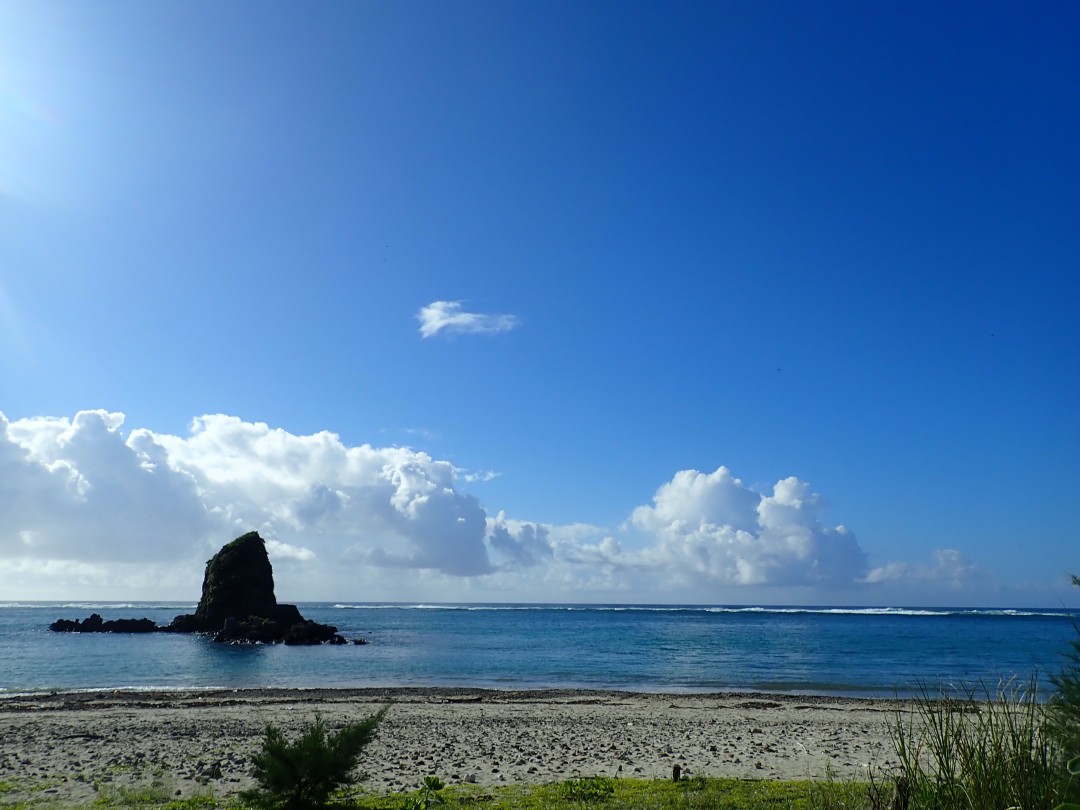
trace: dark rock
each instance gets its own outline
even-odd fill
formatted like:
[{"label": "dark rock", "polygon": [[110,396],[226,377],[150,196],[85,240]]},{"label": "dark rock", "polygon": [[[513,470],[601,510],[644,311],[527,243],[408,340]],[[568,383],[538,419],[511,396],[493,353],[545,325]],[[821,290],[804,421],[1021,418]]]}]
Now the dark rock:
[{"label": "dark rock", "polygon": [[332,644],[345,644],[346,640],[337,633],[337,628],[332,626],[320,624],[310,620],[305,620],[287,627],[283,640],[286,645],[306,645],[327,643]]},{"label": "dark rock", "polygon": [[177,616],[165,630],[171,632],[198,632],[213,633],[215,641],[225,643],[273,643],[300,644],[345,643],[334,627],[305,620],[296,605],[277,603],[274,591],[273,571],[261,536],[255,531],[235,539],[220,550],[206,565],[201,598],[195,613]]},{"label": "dark rock", "polygon": [[153,620],[146,618],[139,619],[118,619],[104,622],[102,627],[104,632],[141,633],[146,633],[155,632],[159,629]]},{"label": "dark rock", "polygon": [[57,632],[106,633],[143,633],[154,632],[159,629],[154,621],[147,618],[137,619],[120,619],[105,621],[100,615],[95,613],[84,620],[74,620],[60,619],[50,625],[50,630]]},{"label": "dark rock", "polygon": [[183,614],[175,617],[170,624],[160,629],[165,632],[193,633],[203,631],[203,625],[196,615],[192,614]]},{"label": "dark rock", "polygon": [[263,540],[257,532],[251,532],[237,538],[226,545],[207,562],[201,596],[195,615],[207,632],[214,632],[223,628],[226,619],[232,617],[243,619],[250,617],[274,618],[277,608],[272,569]]},{"label": "dark rock", "polygon": [[305,620],[295,605],[277,603],[274,591],[273,571],[261,535],[251,531],[227,544],[207,562],[200,601],[194,614],[177,615],[168,626],[159,628],[150,619],[122,619],[105,621],[96,613],[83,621],[60,619],[49,628],[58,632],[146,632],[213,633],[215,641],[226,643],[284,643],[292,645],[346,644],[335,627]]},{"label": "dark rock", "polygon": [[297,607],[291,604],[277,604],[273,614],[274,620],[286,627],[303,622],[305,621]]},{"label": "dark rock", "polygon": [[286,629],[273,620],[259,617],[250,617],[242,621],[229,617],[213,639],[217,642],[232,643],[274,643],[283,640]]}]

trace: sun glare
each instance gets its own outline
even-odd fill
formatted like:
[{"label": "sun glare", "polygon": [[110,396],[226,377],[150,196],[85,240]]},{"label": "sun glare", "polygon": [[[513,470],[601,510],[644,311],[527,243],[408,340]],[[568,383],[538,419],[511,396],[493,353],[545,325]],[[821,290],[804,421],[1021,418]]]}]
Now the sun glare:
[{"label": "sun glare", "polygon": [[75,42],[69,34],[74,27],[62,16],[64,7],[16,3],[0,6],[0,196],[26,201],[61,198],[73,164],[70,150],[79,143],[74,132],[65,133],[63,109],[82,89],[75,63]]}]

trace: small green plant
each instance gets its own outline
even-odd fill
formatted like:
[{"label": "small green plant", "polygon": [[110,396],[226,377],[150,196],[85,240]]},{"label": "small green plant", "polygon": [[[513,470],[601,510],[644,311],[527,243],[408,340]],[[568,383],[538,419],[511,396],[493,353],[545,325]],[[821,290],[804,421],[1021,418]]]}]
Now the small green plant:
[{"label": "small green plant", "polygon": [[445,787],[445,783],[434,775],[425,777],[423,785],[416,795],[405,797],[399,810],[427,810],[432,807],[444,804],[445,800],[440,793]]},{"label": "small green plant", "polygon": [[596,776],[573,779],[563,783],[561,792],[564,799],[586,803],[605,800],[615,793],[615,782],[611,778]]},{"label": "small green plant", "polygon": [[353,773],[361,752],[375,737],[378,727],[388,711],[388,705],[362,722],[346,725],[335,733],[328,735],[322,718],[318,715],[295,742],[290,742],[279,728],[272,725],[266,727],[262,750],[252,758],[259,787],[241,794],[244,801],[262,810],[320,810],[325,807],[332,793],[340,786],[354,783],[357,778]]}]

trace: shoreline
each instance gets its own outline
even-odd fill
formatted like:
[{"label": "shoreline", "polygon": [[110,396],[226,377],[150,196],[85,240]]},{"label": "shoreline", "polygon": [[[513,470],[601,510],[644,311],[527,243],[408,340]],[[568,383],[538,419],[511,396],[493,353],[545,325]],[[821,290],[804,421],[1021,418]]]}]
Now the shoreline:
[{"label": "shoreline", "polygon": [[830,772],[839,778],[864,777],[866,766],[885,767],[892,755],[887,720],[910,703],[906,700],[749,692],[665,693],[575,689],[512,690],[412,687],[336,689],[111,690],[0,695],[0,780],[16,787],[4,800],[38,797],[74,804],[90,803],[104,790],[158,783],[179,798],[211,793],[218,798],[252,786],[250,757],[260,748],[265,727],[270,722],[293,736],[319,713],[331,730],[366,717],[387,703],[393,705],[374,742],[361,757],[365,788],[379,794],[415,789],[429,773],[452,783],[495,785],[550,782],[591,775],[670,779],[675,763],[687,774],[755,779],[822,779]]},{"label": "shoreline", "polygon": [[250,687],[203,687],[126,686],[122,687],[58,689],[0,693],[0,714],[36,705],[40,709],[50,702],[61,701],[62,708],[76,710],[93,706],[128,705],[139,698],[149,701],[182,701],[216,699],[256,702],[294,702],[301,699],[319,702],[338,702],[355,699],[368,700],[383,698],[404,702],[443,698],[452,703],[455,697],[476,696],[493,701],[547,701],[587,697],[605,698],[628,697],[652,698],[759,699],[781,702],[856,704],[908,704],[912,699],[842,694],[773,692],[760,690],[642,690],[611,688],[545,687],[503,688],[480,686]]}]

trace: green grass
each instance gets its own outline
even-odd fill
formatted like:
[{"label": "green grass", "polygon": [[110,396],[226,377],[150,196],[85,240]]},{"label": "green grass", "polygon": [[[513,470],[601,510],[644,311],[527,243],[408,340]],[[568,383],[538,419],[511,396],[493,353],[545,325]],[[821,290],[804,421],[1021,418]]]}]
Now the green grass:
[{"label": "green grass", "polygon": [[[515,785],[492,787],[465,785],[448,787],[441,791],[442,807],[451,810],[539,810],[550,808],[562,810],[664,810],[679,808],[714,808],[720,810],[836,810],[868,807],[865,785],[858,783],[750,780],[697,777],[680,781],[588,777],[544,785]],[[238,810],[241,806],[235,797],[216,798],[210,795],[176,800],[160,782],[145,786],[104,791],[94,803],[77,808],[69,805],[47,805],[50,810]],[[329,806],[337,810],[399,810],[410,794],[375,795],[352,789],[335,794]],[[4,810],[33,810],[47,806],[35,803],[5,804],[0,797],[0,807]]]},{"label": "green grass", "polygon": [[171,800],[172,796],[171,792],[163,782],[155,781],[146,785],[132,786],[121,786],[101,785],[97,787],[98,797],[95,801],[95,805],[106,807],[126,807],[130,808],[149,807],[162,807]]},{"label": "green grass", "polygon": [[909,711],[896,714],[892,727],[893,742],[900,762],[899,778],[910,795],[912,808],[947,808],[958,810],[1000,810],[1004,808],[1052,808],[1062,799],[1063,779],[1060,755],[1054,740],[1047,735],[1044,705],[1038,701],[1037,682],[1033,676],[1024,687],[1010,681],[993,693],[984,688],[978,696],[972,689],[960,693],[958,698],[946,693],[935,697],[925,691]]},{"label": "green grass", "polygon": [[43,810],[50,809],[56,805],[47,798],[37,798],[16,800],[9,795],[16,792],[24,796],[28,793],[40,794],[48,787],[48,783],[40,783],[25,779],[0,780],[0,810]]},{"label": "green grass", "polygon": [[[0,810],[24,810],[29,807],[40,808],[52,807],[56,801],[44,795],[45,791],[57,786],[60,782],[54,779],[13,778],[0,781]],[[24,795],[31,794],[34,798],[16,800],[9,795],[14,793]]]},{"label": "green grass", "polygon": [[[488,787],[466,785],[449,787],[441,792],[444,808],[496,810],[542,810],[549,808],[580,810],[596,808],[600,810],[665,810],[677,808],[715,808],[719,810],[818,810],[868,807],[866,786],[860,783],[753,780],[699,777],[680,781],[592,777],[541,785],[519,785]],[[339,805],[342,810],[398,810],[402,805],[402,796],[356,796],[352,803]]]},{"label": "green grass", "polygon": [[18,802],[6,801],[4,797],[9,794],[18,790],[18,786],[15,781],[7,780],[0,780],[0,807],[4,810],[26,810],[28,804],[22,801]]},{"label": "green grass", "polygon": [[214,797],[212,793],[200,794],[177,799],[171,786],[166,781],[156,780],[145,785],[122,787],[102,786],[98,788],[98,796],[91,807],[98,808],[116,808],[120,810],[138,810],[143,807],[152,810],[216,810],[214,808],[239,807],[239,804],[228,804]]}]

